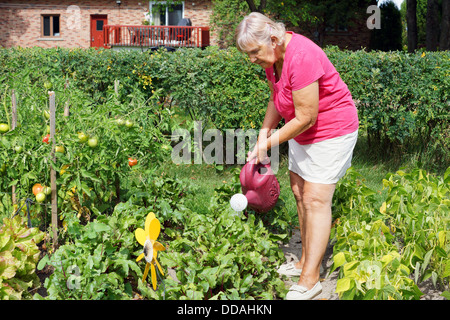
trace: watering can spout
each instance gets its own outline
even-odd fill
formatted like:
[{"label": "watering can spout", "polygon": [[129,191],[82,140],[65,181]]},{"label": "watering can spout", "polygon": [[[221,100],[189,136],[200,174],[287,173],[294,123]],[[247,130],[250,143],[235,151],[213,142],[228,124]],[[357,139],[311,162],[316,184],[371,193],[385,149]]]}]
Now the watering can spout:
[{"label": "watering can spout", "polygon": [[275,175],[271,169],[270,164],[255,163],[255,158],[249,162],[245,164],[240,173],[240,179],[242,191],[248,201],[248,206],[260,213],[266,212],[272,209],[276,205],[280,192],[280,187]]}]

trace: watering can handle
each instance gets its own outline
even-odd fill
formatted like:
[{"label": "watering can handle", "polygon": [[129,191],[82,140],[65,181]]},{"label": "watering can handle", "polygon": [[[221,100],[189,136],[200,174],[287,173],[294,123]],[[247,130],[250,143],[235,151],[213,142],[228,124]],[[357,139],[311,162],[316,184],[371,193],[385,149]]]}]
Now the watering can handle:
[{"label": "watering can handle", "polygon": [[[269,177],[271,173],[270,164],[264,164],[260,162],[260,163],[256,164],[256,158],[254,158],[247,164],[249,164],[249,168],[248,169],[251,174],[254,186],[259,186],[265,183],[268,178],[269,180]],[[261,174],[259,171],[260,167],[261,169],[262,167],[266,168],[268,170],[265,174]]]}]

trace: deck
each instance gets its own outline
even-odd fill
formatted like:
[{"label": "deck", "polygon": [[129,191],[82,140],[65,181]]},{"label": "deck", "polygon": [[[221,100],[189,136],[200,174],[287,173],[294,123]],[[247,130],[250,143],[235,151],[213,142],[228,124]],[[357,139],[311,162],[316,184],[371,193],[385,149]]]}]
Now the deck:
[{"label": "deck", "polygon": [[109,48],[120,47],[143,47],[147,48],[164,46],[165,47],[179,48],[182,47],[193,47],[204,48],[210,45],[210,32],[209,27],[183,26],[148,26],[142,25],[138,26],[128,25],[107,25],[103,27],[105,47]]}]

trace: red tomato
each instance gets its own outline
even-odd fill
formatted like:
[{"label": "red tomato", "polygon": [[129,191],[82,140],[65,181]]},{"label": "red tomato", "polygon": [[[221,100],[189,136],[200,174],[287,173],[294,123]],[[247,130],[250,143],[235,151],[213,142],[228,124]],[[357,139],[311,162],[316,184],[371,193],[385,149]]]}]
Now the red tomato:
[{"label": "red tomato", "polygon": [[130,167],[131,167],[137,164],[137,159],[132,158],[128,158],[128,163]]},{"label": "red tomato", "polygon": [[33,194],[36,196],[37,194],[42,192],[44,187],[44,185],[43,187],[40,183],[36,183],[38,184],[33,185],[32,190]]},{"label": "red tomato", "polygon": [[47,134],[43,139],[42,141],[47,144],[49,144],[50,134]]}]

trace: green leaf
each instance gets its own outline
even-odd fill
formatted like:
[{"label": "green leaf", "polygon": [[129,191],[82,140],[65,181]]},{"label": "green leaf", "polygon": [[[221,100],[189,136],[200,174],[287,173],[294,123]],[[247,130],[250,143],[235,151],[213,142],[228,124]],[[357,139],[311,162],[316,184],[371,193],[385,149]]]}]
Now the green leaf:
[{"label": "green leaf", "polygon": [[37,266],[37,270],[43,270],[43,269],[50,260],[49,256],[47,255],[45,255],[39,262]]},{"label": "green leaf", "polygon": [[340,252],[333,256],[334,265],[333,269],[335,269],[341,266],[347,262],[345,256],[343,252]]},{"label": "green leaf", "polygon": [[351,286],[351,279],[347,277],[343,277],[345,278],[338,279],[336,285],[336,293],[342,293],[347,291],[350,290]]},{"label": "green leaf", "polygon": [[424,259],[422,263],[421,268],[422,274],[425,271],[428,266],[429,262],[430,262],[431,256],[433,253],[434,249],[432,249],[426,253]]},{"label": "green leaf", "polygon": [[445,291],[440,295],[442,296],[448,300],[450,300],[450,292],[449,291]]},{"label": "green leaf", "polygon": [[450,259],[446,259],[448,260],[445,260],[441,263],[445,264],[444,270],[442,276],[444,278],[445,278],[450,276]]},{"label": "green leaf", "polygon": [[94,231],[99,233],[102,232],[110,231],[111,230],[110,226],[107,225],[103,223],[98,222],[94,222],[92,223],[93,229]]}]

